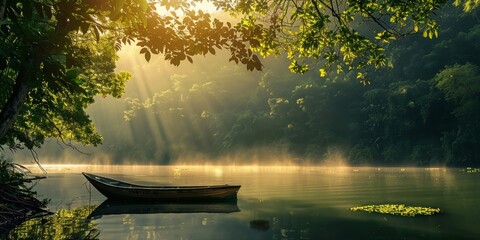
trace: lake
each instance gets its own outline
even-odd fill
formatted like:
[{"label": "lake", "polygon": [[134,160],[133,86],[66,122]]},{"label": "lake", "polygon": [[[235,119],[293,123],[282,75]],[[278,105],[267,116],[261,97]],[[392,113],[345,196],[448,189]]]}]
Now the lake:
[{"label": "lake", "polygon": [[[35,220],[17,227],[11,234],[11,238],[45,239],[76,238],[118,239],[480,239],[480,172],[469,172],[464,169],[430,168],[385,168],[266,166],[102,166],[80,165],[44,165],[48,172],[48,178],[38,182],[34,188],[41,198],[50,198],[49,209],[57,212],[57,217],[45,221]],[[237,202],[229,204],[169,204],[102,205],[106,198],[89,185],[81,174],[82,170],[89,172],[129,182],[151,185],[188,185],[241,184]],[[369,204],[382,204],[386,203],[441,208],[441,214],[431,216],[401,217],[391,215],[349,211],[351,207]]]}]

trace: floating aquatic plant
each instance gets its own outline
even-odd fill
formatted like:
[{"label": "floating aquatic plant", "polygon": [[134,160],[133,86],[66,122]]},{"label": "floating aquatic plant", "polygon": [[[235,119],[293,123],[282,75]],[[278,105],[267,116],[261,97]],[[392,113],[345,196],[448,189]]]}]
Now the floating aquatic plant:
[{"label": "floating aquatic plant", "polygon": [[431,215],[435,214],[440,213],[440,209],[438,208],[425,207],[407,206],[403,204],[383,204],[379,205],[369,205],[354,207],[350,208],[351,211],[365,211],[370,213],[374,212],[376,213],[389,214],[403,216],[409,216],[411,217],[419,215]]}]

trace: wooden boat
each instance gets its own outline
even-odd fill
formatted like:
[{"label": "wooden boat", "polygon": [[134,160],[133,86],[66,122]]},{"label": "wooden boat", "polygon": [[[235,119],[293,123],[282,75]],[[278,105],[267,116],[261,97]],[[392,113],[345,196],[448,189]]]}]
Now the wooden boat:
[{"label": "wooden boat", "polygon": [[211,202],[203,203],[205,202],[185,203],[155,203],[129,202],[131,201],[124,202],[120,202],[109,199],[107,199],[93,210],[93,211],[89,216],[89,218],[100,218],[106,215],[133,214],[147,214],[170,213],[174,213],[178,214],[185,213],[228,213],[239,212],[240,210],[237,205],[236,201],[218,202]]},{"label": "wooden boat", "polygon": [[180,202],[203,201],[221,201],[236,200],[240,185],[223,185],[201,186],[148,186],[132,184],[88,173],[82,173],[93,186],[101,193],[108,198],[114,200],[154,201],[157,202]]}]

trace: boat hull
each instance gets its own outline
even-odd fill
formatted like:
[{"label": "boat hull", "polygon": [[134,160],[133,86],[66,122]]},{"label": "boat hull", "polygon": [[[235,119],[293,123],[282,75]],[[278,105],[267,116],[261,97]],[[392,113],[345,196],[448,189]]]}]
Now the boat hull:
[{"label": "boat hull", "polygon": [[203,201],[218,201],[237,200],[237,194],[241,186],[237,185],[225,185],[203,186],[144,186],[131,184],[86,173],[82,173],[92,185],[101,193],[109,199],[118,200],[125,200],[165,202],[180,202]]}]

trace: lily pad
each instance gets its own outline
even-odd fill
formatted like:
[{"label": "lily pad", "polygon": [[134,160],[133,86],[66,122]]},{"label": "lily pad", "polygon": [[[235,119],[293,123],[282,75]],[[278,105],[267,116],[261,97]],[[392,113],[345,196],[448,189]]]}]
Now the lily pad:
[{"label": "lily pad", "polygon": [[371,213],[373,212],[378,213],[396,215],[413,217],[419,215],[432,215],[440,213],[440,209],[438,208],[425,207],[411,206],[406,206],[403,204],[383,204],[379,205],[369,205],[354,207],[350,208],[351,211],[365,211]]}]

